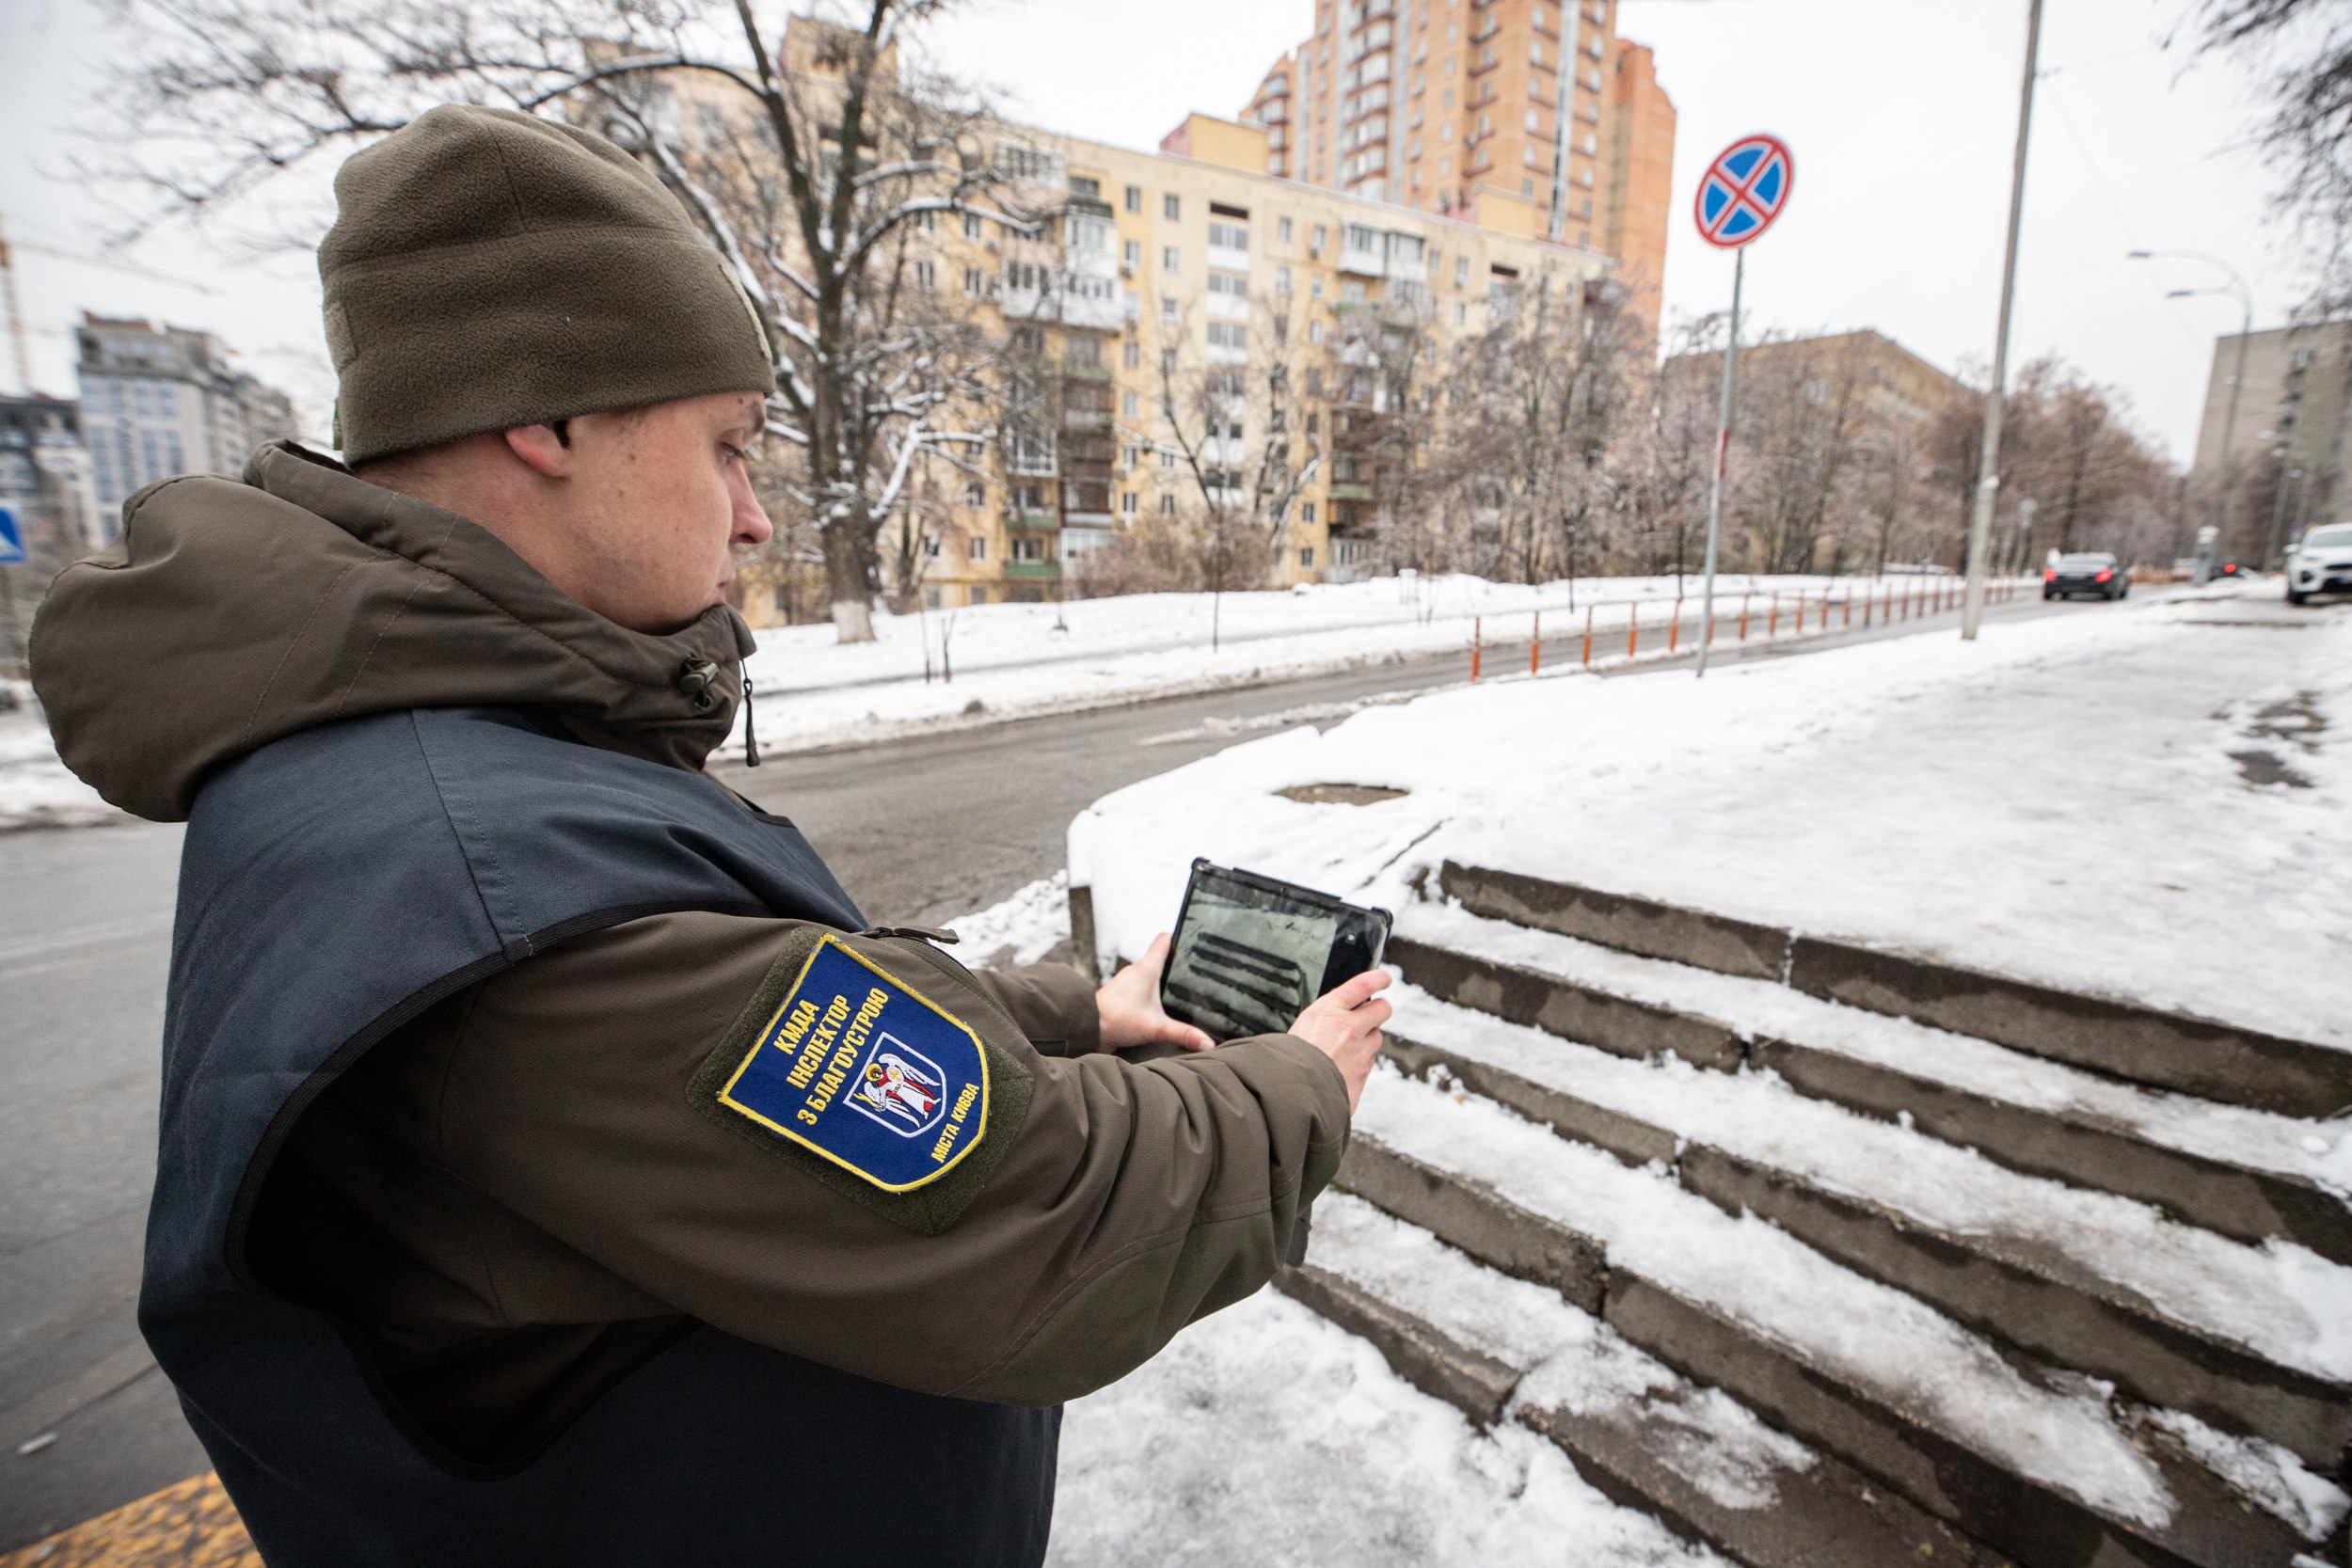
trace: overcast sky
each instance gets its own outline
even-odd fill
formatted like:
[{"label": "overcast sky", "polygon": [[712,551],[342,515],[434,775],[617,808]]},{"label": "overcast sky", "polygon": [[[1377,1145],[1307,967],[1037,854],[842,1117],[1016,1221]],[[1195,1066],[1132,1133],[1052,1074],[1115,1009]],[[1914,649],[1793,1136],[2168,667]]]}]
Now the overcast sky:
[{"label": "overcast sky", "polygon": [[[1792,145],[1800,171],[1790,205],[1777,228],[1751,249],[1747,292],[1752,327],[1803,331],[1874,326],[1946,368],[1990,361],[2023,47],[2025,0],[1623,0],[1620,31],[1657,49],[1660,77],[1680,112],[1665,295],[1669,316],[1723,309],[1732,264],[1694,240],[1687,213],[1696,177],[1715,150],[1748,131],[1773,130]],[[2258,108],[2247,75],[2159,45],[2188,0],[2047,0],[2011,364],[2054,350],[2124,391],[2140,423],[2178,457],[2189,452],[2215,334],[2236,330],[2240,307],[2227,294],[2168,301],[2167,290],[2222,282],[2224,274],[2193,261],[2131,262],[2131,248],[2206,250],[2233,261],[2253,286],[2258,325],[2277,324],[2304,285],[2291,247],[2264,219],[2268,177],[2243,142]],[[222,240],[180,230],[147,242],[129,260],[182,282],[59,260],[24,245],[89,254],[109,220],[86,191],[60,177],[103,49],[89,0],[0,0],[0,217],[13,240],[39,386],[72,392],[69,325],[83,308],[219,330],[254,372],[287,387],[322,421],[331,390],[309,257],[243,260]],[[1055,129],[1149,148],[1190,108],[1232,116],[1245,103],[1268,63],[1310,26],[1310,0],[1184,0],[1181,6],[1110,5],[1104,0],[986,0],[935,30],[930,46],[944,65],[997,89],[1009,111]],[[314,181],[289,193],[299,206],[323,187]]]}]

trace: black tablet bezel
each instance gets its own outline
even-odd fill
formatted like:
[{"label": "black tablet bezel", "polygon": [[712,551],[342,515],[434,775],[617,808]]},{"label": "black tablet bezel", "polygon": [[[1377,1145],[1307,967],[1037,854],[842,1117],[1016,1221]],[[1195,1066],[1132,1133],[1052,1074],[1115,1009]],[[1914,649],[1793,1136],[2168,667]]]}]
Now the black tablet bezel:
[{"label": "black tablet bezel", "polygon": [[[1356,974],[1380,966],[1392,927],[1393,914],[1384,908],[1357,905],[1302,885],[1233,867],[1221,866],[1202,856],[1193,861],[1158,987],[1160,1004],[1168,1016],[1215,1035],[1216,1028],[1190,1014],[1181,999],[1170,996],[1168,988],[1196,893],[1206,879],[1223,878],[1253,891],[1273,895],[1301,908],[1334,915],[1339,923],[1333,936],[1333,952],[1350,928],[1370,930],[1374,937],[1367,963]],[[1333,976],[1328,956],[1316,996],[1326,994],[1351,975]]]}]

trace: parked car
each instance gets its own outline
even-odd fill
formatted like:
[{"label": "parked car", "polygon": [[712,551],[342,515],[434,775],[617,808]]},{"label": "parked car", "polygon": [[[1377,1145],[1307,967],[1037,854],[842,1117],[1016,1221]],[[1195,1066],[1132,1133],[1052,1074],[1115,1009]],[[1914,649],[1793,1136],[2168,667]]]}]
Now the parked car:
[{"label": "parked car", "polygon": [[2312,594],[2352,593],[2352,522],[2310,529],[2288,559],[2286,598],[2290,604],[2301,605]]},{"label": "parked car", "polygon": [[2128,596],[2130,578],[2114,555],[2106,553],[2081,553],[2062,556],[2045,570],[2042,595],[2046,599],[2090,594],[2112,600]]}]

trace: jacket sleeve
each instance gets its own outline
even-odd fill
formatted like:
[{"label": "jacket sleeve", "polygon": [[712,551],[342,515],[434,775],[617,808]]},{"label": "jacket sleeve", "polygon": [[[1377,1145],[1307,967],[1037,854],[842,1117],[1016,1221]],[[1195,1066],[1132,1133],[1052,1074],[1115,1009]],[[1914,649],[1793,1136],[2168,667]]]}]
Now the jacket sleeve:
[{"label": "jacket sleeve", "polygon": [[452,1173],[652,1296],[729,1333],[902,1387],[1011,1402],[1054,1403],[1102,1387],[1140,1365],[1187,1323],[1256,1291],[1284,1257],[1297,1215],[1335,1173],[1349,1128],[1345,1085],[1335,1065],[1304,1040],[1275,1035],[1138,1065],[1103,1052],[1061,1059],[1012,1043],[1035,1087],[1025,1118],[1007,1137],[985,1184],[944,1229],[919,1234],[687,1105],[687,1086],[757,992],[790,927],[778,920],[673,912],[574,939],[483,985],[468,1017],[439,1099],[439,1152]]},{"label": "jacket sleeve", "polygon": [[999,971],[975,971],[972,977],[1016,1024],[1040,1054],[1069,1057],[1086,1056],[1100,1048],[1100,1023],[1093,987],[1075,970],[1065,964],[1041,963]]}]

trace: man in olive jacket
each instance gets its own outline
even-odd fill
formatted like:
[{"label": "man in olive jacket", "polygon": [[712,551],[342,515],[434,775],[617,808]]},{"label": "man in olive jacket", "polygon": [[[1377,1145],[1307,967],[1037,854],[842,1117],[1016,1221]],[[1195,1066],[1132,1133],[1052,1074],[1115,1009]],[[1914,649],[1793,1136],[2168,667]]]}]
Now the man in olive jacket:
[{"label": "man in olive jacket", "polygon": [[1316,1003],[1289,1033],[1216,1046],[1157,1008],[1161,943],[1097,992],[1055,966],[972,974],[920,932],[871,927],[788,821],[758,812],[700,772],[734,719],[749,634],[724,602],[734,552],[770,535],[743,467],[763,433],[772,361],[741,290],[661,187],[610,143],[572,128],[497,110],[439,108],[348,161],[336,182],[341,214],[320,255],[346,467],[283,443],[257,452],[242,483],[191,476],[133,497],[119,545],[60,577],[35,628],[34,673],[67,762],[116,804],[157,821],[187,818],[141,1324],[271,1563],[1038,1562],[1050,1519],[1057,1405],[1137,1368],[1184,1324],[1263,1286],[1339,1158],[1388,1010],[1371,974]]}]

